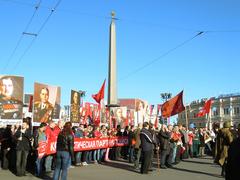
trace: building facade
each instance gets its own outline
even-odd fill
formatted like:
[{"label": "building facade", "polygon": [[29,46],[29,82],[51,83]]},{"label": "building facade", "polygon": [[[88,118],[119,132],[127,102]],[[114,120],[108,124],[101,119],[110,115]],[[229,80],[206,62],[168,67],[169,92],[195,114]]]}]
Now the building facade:
[{"label": "building facade", "polygon": [[226,121],[231,121],[232,126],[237,126],[240,122],[240,93],[235,93],[237,94],[231,94],[221,95],[217,97],[213,98],[213,99],[210,111],[209,116],[208,115],[201,117],[196,117],[198,113],[204,105],[207,99],[203,99],[191,102],[191,104],[187,106],[186,107],[186,111],[183,112],[178,115],[178,122],[179,122],[186,125],[187,124],[193,124],[197,127],[207,127],[211,128],[213,124],[219,124],[221,128],[223,124]]}]

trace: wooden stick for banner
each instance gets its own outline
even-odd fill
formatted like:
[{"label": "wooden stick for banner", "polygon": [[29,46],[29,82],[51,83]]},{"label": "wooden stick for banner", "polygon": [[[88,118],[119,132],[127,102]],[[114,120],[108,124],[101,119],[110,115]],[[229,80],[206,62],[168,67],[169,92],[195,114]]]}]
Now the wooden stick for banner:
[{"label": "wooden stick for banner", "polygon": [[157,148],[157,166],[159,170],[160,168],[160,156],[159,151],[160,153],[159,148]]}]

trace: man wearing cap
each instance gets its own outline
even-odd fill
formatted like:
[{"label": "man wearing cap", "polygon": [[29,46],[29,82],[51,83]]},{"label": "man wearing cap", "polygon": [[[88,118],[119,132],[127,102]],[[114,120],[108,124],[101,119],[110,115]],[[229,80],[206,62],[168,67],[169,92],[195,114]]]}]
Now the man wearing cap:
[{"label": "man wearing cap", "polygon": [[228,151],[229,147],[233,140],[233,138],[232,134],[230,130],[231,125],[230,121],[225,121],[223,125],[223,128],[219,130],[219,133],[217,137],[216,148],[216,157],[215,162],[219,163],[222,168],[221,176],[225,177],[226,161],[228,157]]},{"label": "man wearing cap", "polygon": [[40,101],[36,101],[34,104],[34,117],[35,121],[40,122],[42,122],[49,123],[52,119],[54,107],[53,106],[49,101],[49,89],[45,87],[46,88],[42,88],[40,92]]},{"label": "man wearing cap", "polygon": [[11,76],[3,76],[0,80],[0,119],[21,119],[22,111],[22,102],[20,97],[16,98],[16,93],[14,93],[14,82]]}]

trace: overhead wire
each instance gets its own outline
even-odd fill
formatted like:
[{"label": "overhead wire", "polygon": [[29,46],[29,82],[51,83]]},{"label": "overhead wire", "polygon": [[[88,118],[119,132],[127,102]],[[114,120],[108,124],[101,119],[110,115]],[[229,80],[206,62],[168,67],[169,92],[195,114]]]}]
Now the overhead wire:
[{"label": "overhead wire", "polygon": [[[186,31],[199,32],[200,30],[187,27],[183,27],[171,25],[165,24],[154,23],[146,21],[139,21],[134,19],[117,18],[117,20],[123,21],[135,24],[141,24],[145,26],[147,25],[149,26],[153,26],[160,27],[166,29],[179,30]],[[75,10],[59,8],[58,11],[61,12],[70,13],[74,13],[89,16],[97,18],[111,19],[111,17],[98,14],[95,14],[87,12],[75,11]],[[236,32],[236,33],[240,32],[240,29],[227,29],[225,30],[204,30],[204,32],[217,33],[219,33]],[[1,1],[17,4],[21,5],[30,6],[34,6],[34,4],[30,3],[28,3],[16,0],[0,0]],[[52,8],[48,6],[41,5],[41,8],[50,9]]]},{"label": "overhead wire", "polygon": [[158,57],[152,60],[140,67],[129,73],[124,77],[119,80],[120,81],[124,80],[130,77],[131,76],[132,76],[146,68],[156,62],[168,55],[174,51],[188,43],[197,37],[203,34],[204,32],[205,31],[201,31],[199,32],[193,36],[194,37],[189,38],[176,46],[170,49]]},{"label": "overhead wire", "polygon": [[30,49],[34,43],[37,37],[42,31],[45,26],[49,20],[53,13],[57,8],[61,2],[63,0],[58,0],[54,7],[51,10],[51,11],[43,23],[40,27],[36,34],[38,35],[36,36],[32,39],[30,43],[25,50],[18,60],[14,67],[12,68],[12,72],[13,71],[18,67],[21,62],[23,58],[27,53]]},{"label": "overhead wire", "polygon": [[24,30],[21,34],[14,48],[13,49],[13,50],[7,60],[5,65],[3,67],[1,71],[2,73],[6,70],[10,63],[18,48],[25,34],[23,33],[26,32],[27,32],[29,27],[31,24],[40,6],[42,0],[39,0],[37,4],[35,5],[35,9],[26,26],[24,29]]},{"label": "overhead wire", "polygon": [[[207,30],[201,31],[190,28],[187,28],[168,25],[161,25],[156,23],[144,22],[133,20],[127,19],[117,18],[117,20],[129,22],[137,24],[150,25],[154,26],[158,26],[162,28],[166,28],[178,30],[189,31],[197,32],[197,34],[189,39],[185,40],[185,41],[164,53],[160,56],[156,58],[142,66],[132,72],[128,74],[119,81],[121,81],[135,74],[149,66],[162,58],[166,56],[175,50],[181,47],[195,38],[203,33],[236,33],[240,32],[240,30],[236,29],[237,30]],[[91,16],[99,18],[105,18],[110,19],[111,17],[102,16],[94,14],[81,12],[77,11],[68,10],[62,9],[58,9],[58,11],[74,13],[79,13],[84,15]],[[49,15],[46,20],[40,28],[37,34],[38,36],[46,24],[56,8],[57,8],[60,3],[60,1],[59,0],[53,9],[51,9],[51,13]],[[17,67],[20,63],[22,59],[31,47],[35,41],[36,37],[30,42],[30,44],[19,59],[17,63],[13,69],[16,69]],[[32,6],[34,5],[29,3],[25,3],[15,0],[0,0],[2,1],[6,1],[24,5]],[[46,8],[50,9],[50,7],[41,5],[41,8]]]}]

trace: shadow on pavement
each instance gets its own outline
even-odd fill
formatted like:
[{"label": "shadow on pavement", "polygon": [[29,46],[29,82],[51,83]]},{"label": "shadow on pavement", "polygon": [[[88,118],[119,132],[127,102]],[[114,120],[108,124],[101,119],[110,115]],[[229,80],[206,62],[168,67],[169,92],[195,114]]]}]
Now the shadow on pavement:
[{"label": "shadow on pavement", "polygon": [[223,177],[217,174],[213,174],[205,172],[192,170],[186,169],[175,167],[171,168],[178,171],[189,172],[190,173],[201,174],[211,176],[219,178],[223,178]]},{"label": "shadow on pavement", "polygon": [[213,159],[213,158],[214,157],[210,156],[205,155],[207,156],[199,156],[195,158],[200,159],[214,160]]},{"label": "shadow on pavement", "polygon": [[214,163],[210,162],[194,161],[192,160],[181,160],[184,162],[194,163],[199,164],[203,164],[214,165]]},{"label": "shadow on pavement", "polygon": [[140,175],[140,170],[135,170],[132,164],[125,164],[128,162],[124,161],[108,161],[110,162],[106,162],[100,163],[104,166],[107,166],[115,168],[127,170],[135,173],[139,173]]}]

